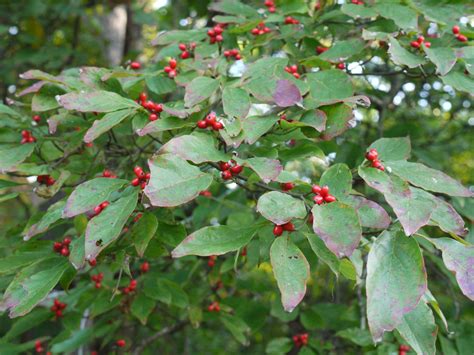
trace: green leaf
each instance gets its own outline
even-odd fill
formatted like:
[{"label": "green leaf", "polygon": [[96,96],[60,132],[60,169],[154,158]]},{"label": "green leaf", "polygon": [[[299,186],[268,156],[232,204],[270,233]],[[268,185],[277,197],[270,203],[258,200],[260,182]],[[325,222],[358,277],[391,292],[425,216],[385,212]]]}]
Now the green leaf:
[{"label": "green leaf", "polygon": [[357,328],[349,328],[337,332],[335,335],[350,341],[353,343],[362,347],[373,345],[369,330]]},{"label": "green leaf", "polygon": [[313,231],[324,241],[326,245],[334,254],[340,258],[344,256],[350,256],[359,244],[362,236],[362,232],[358,215],[353,207],[337,201],[328,204],[320,205],[315,205],[312,210],[313,218]]},{"label": "green leaf", "polygon": [[36,235],[44,232],[54,223],[61,219],[64,207],[66,203],[65,201],[59,201],[49,207],[47,211],[38,222],[32,225],[29,229],[25,231],[25,235],[24,240],[28,240],[32,237]]},{"label": "green leaf", "polygon": [[148,123],[145,127],[136,131],[139,136],[145,136],[148,134],[177,129],[187,127],[191,127],[195,126],[195,123],[183,120],[176,117],[163,117],[158,120],[153,121]]},{"label": "green leaf", "polygon": [[91,210],[101,203],[108,200],[113,193],[129,182],[125,180],[99,177],[85,182],[76,187],[76,188],[69,197],[63,212],[63,217],[67,217],[69,218]]},{"label": "green leaf", "polygon": [[56,343],[52,346],[51,351],[58,353],[70,353],[77,349],[82,345],[87,343],[91,341],[94,336],[95,327],[87,327],[89,328],[80,329],[72,332],[71,336],[61,341]]},{"label": "green leaf", "polygon": [[107,91],[91,91],[93,92],[81,93],[69,93],[58,97],[58,103],[68,110],[75,110],[81,112],[110,112],[128,109],[137,109],[141,107],[134,101],[113,92]]},{"label": "green leaf", "polygon": [[322,140],[330,140],[340,135],[346,131],[351,127],[349,123],[353,117],[353,109],[348,105],[342,103],[329,106],[322,108],[322,111],[326,114],[327,118],[326,124],[326,128],[322,136]]},{"label": "green leaf", "polygon": [[186,86],[185,95],[184,99],[185,107],[192,107],[201,102],[211,97],[214,93],[219,87],[219,82],[218,80],[203,76],[201,76],[194,79]]},{"label": "green leaf", "polygon": [[1,103],[0,104],[0,113],[3,114],[8,115],[13,117],[17,117],[20,118],[21,116],[21,114],[20,114],[14,110],[7,106]]},{"label": "green leaf", "polygon": [[144,213],[142,217],[134,224],[130,232],[130,238],[133,242],[137,251],[137,254],[142,258],[148,245],[150,241],[156,233],[158,226],[158,221],[154,214],[148,213]]},{"label": "green leaf", "polygon": [[383,17],[393,20],[398,26],[405,30],[410,30],[418,28],[418,16],[416,11],[407,6],[398,4],[388,3],[384,3],[380,4],[375,4],[375,11],[379,13]]},{"label": "green leaf", "polygon": [[390,168],[393,173],[394,174],[414,185],[430,191],[447,194],[447,195],[469,197],[474,195],[457,181],[442,172],[427,167],[423,164],[403,161],[386,162],[386,168]]},{"label": "green leaf", "polygon": [[134,299],[131,305],[130,310],[132,315],[136,318],[144,325],[146,324],[149,316],[152,312],[155,307],[156,303],[154,300],[146,296],[144,293],[140,292]]},{"label": "green leaf", "polygon": [[0,203],[2,203],[4,202],[15,198],[18,197],[19,193],[18,192],[15,192],[11,193],[0,195]]},{"label": "green leaf", "polygon": [[15,338],[31,329],[41,325],[41,324],[52,317],[52,314],[50,310],[46,308],[39,308],[34,310],[30,313],[18,319],[9,329],[2,338],[2,341],[9,341]]},{"label": "green leaf", "polygon": [[302,300],[306,292],[306,283],[310,275],[309,265],[304,255],[300,250],[289,238],[279,237],[274,240],[270,250],[270,257],[274,275],[281,293],[281,301],[284,309],[288,312],[292,312]]},{"label": "green leaf", "polygon": [[254,8],[239,1],[235,0],[224,0],[210,4],[209,9],[218,12],[226,13],[227,14],[240,16],[251,17],[259,17],[258,12]]},{"label": "green leaf", "polygon": [[207,38],[207,34],[205,29],[198,30],[176,30],[172,31],[160,32],[158,34],[151,42],[152,45],[166,45],[181,42],[185,42],[185,43],[194,41],[197,42],[201,41],[206,38]]},{"label": "green leaf", "polygon": [[407,183],[394,176],[390,176],[386,173],[374,168],[366,167],[359,167],[359,176],[371,187],[384,194],[385,199],[393,209],[407,235],[412,235],[420,228],[428,223],[436,205],[432,200],[422,196],[418,198],[414,199]]},{"label": "green leaf", "polygon": [[436,336],[438,331],[432,311],[424,301],[420,301],[415,309],[403,316],[402,322],[396,327],[400,334],[417,354],[436,354]]},{"label": "green leaf", "polygon": [[250,333],[250,327],[246,324],[244,320],[235,315],[231,315],[222,313],[219,318],[222,323],[231,333],[238,342],[244,345],[248,345],[249,343],[247,338]]},{"label": "green leaf", "polygon": [[421,251],[415,239],[404,236],[402,232],[393,232],[385,231],[377,238],[372,246],[368,256],[366,285],[367,297],[367,317],[372,336],[375,342],[381,341],[384,332],[393,330],[401,324],[405,315],[415,309],[427,288],[427,278]]},{"label": "green leaf", "polygon": [[[83,267],[85,262],[85,230],[84,231],[80,236],[80,237],[74,239],[71,244],[70,247],[70,254],[69,259],[72,265],[77,269],[79,269]],[[87,228],[87,226],[84,227]]]},{"label": "green leaf", "polygon": [[226,154],[216,148],[216,141],[214,137],[205,133],[196,132],[191,135],[185,135],[173,138],[160,148],[157,154],[162,154],[175,155],[184,159],[189,160],[196,164],[199,164],[205,162],[209,162],[227,161],[228,159]]},{"label": "green leaf", "polygon": [[144,190],[144,192],[149,199],[152,205],[162,207],[172,207],[181,205],[190,201],[197,197],[201,191],[205,190],[209,187],[213,180],[212,175],[202,172],[199,168],[188,163],[177,155],[169,154],[164,154],[155,157],[149,161],[149,165],[151,173],[150,181]]},{"label": "green leaf", "polygon": [[24,144],[18,145],[6,144],[0,145],[0,173],[11,171],[14,171],[20,163],[21,163],[33,153],[36,144]]},{"label": "green leaf", "polygon": [[293,347],[293,343],[291,339],[284,337],[280,337],[282,338],[275,338],[268,342],[268,343],[265,349],[265,353],[268,354],[285,354],[289,352]]},{"label": "green leaf", "polygon": [[282,225],[294,219],[301,219],[305,218],[307,214],[303,200],[298,199],[284,193],[276,191],[271,191],[261,195],[258,200],[256,210],[266,219],[277,225]]},{"label": "green leaf", "polygon": [[345,14],[355,18],[361,17],[362,18],[368,18],[377,16],[377,14],[373,8],[371,7],[357,5],[349,3],[346,3],[341,6],[341,11]]},{"label": "green leaf", "polygon": [[390,46],[388,52],[390,55],[392,61],[397,65],[406,66],[410,68],[414,68],[419,66],[425,63],[425,60],[421,57],[414,54],[410,52],[400,45],[398,41],[391,37],[389,38]]},{"label": "green leaf", "polygon": [[447,269],[455,273],[456,279],[463,294],[471,300],[474,300],[474,280],[472,276],[474,255],[474,245],[464,245],[459,242],[449,238],[426,238],[432,243],[440,250],[441,250],[444,263],[446,265]]},{"label": "green leaf", "polygon": [[44,85],[38,92],[34,94],[32,101],[31,106],[32,111],[37,112],[42,112],[52,110],[61,106],[56,99],[56,95],[62,95],[65,91],[56,86],[50,85]]},{"label": "green leaf", "polygon": [[342,101],[344,99],[353,96],[353,89],[348,75],[342,71],[332,69],[330,70],[326,70],[307,74],[307,81],[310,87],[309,102],[311,107],[307,107],[308,109],[317,107],[323,105],[327,105]]},{"label": "green leaf", "polygon": [[313,128],[319,132],[320,132],[324,131],[326,127],[327,117],[325,112],[317,109],[315,110],[306,111],[302,116],[300,120],[295,122],[300,123]]},{"label": "green leaf", "polygon": [[236,228],[223,225],[217,226],[205,227],[196,231],[185,238],[172,252],[172,257],[176,258],[188,255],[206,256],[215,255],[220,255],[237,250],[248,244],[253,237],[256,231],[255,227],[246,227]]},{"label": "green leaf", "polygon": [[364,42],[360,39],[353,39],[349,40],[338,41],[329,49],[318,56],[321,58],[328,61],[342,61],[348,58],[358,54],[364,49]]},{"label": "green leaf", "polygon": [[456,53],[455,53],[454,49],[447,47],[427,48],[424,45],[424,50],[430,60],[436,65],[437,69],[437,73],[444,76],[453,68],[456,63],[457,59]]},{"label": "green leaf", "polygon": [[334,254],[334,253],[329,250],[321,239],[317,236],[313,234],[308,233],[304,233],[310,244],[311,248],[317,256],[319,260],[323,262],[328,265],[331,270],[333,271],[336,276],[339,276],[340,265],[340,261]]},{"label": "green leaf", "polygon": [[245,159],[247,160],[237,159],[238,163],[251,169],[266,183],[277,180],[283,169],[282,165],[278,160],[274,159],[270,159],[262,157],[253,157],[255,158]]},{"label": "green leaf", "polygon": [[332,166],[322,174],[320,181],[320,186],[328,186],[331,194],[340,199],[347,195],[351,192],[352,186],[352,176],[351,172],[349,168],[346,164],[340,164],[340,163]]},{"label": "green leaf", "polygon": [[409,158],[411,153],[411,143],[409,137],[402,137],[398,138],[381,138],[374,142],[370,145],[369,149],[377,149],[379,159],[383,161],[390,161],[405,160]]},{"label": "green leaf", "polygon": [[253,144],[259,140],[259,138],[269,131],[279,119],[279,117],[275,115],[269,116],[252,116],[242,120],[242,128],[244,132],[245,138],[246,143]]},{"label": "green leaf", "polygon": [[122,122],[125,119],[131,115],[135,111],[132,109],[123,109],[125,110],[116,111],[107,113],[103,118],[95,120],[91,128],[89,128],[84,137],[84,143],[90,143],[103,134]]},{"label": "green leaf", "polygon": [[0,311],[4,311],[9,310],[9,316],[13,318],[27,314],[40,302],[41,302],[56,285],[69,265],[66,258],[62,257],[52,257],[52,258],[41,260],[25,268],[18,273],[5,291],[3,299],[0,303]]},{"label": "green leaf", "polygon": [[0,190],[1,190],[9,188],[24,185],[21,183],[16,183],[18,182],[8,180],[0,179]]},{"label": "green leaf", "polygon": [[470,76],[463,73],[455,71],[451,71],[450,73],[445,76],[442,76],[441,78],[445,84],[451,86],[457,90],[466,92],[474,96],[474,80],[470,78]]},{"label": "green leaf", "polygon": [[85,234],[85,255],[87,260],[95,259],[100,252],[119,237],[128,218],[134,210],[137,204],[138,196],[138,192],[134,192],[111,203],[98,215],[94,217],[89,221]]},{"label": "green leaf", "polygon": [[155,76],[146,76],[145,81],[147,86],[150,91],[158,95],[162,95],[170,93],[176,90],[176,86],[175,81],[167,77],[153,75]]},{"label": "green leaf", "polygon": [[229,87],[225,87],[222,94],[222,99],[223,109],[226,115],[242,119],[246,117],[249,111],[250,107],[250,98],[248,93],[244,90],[240,88]]}]

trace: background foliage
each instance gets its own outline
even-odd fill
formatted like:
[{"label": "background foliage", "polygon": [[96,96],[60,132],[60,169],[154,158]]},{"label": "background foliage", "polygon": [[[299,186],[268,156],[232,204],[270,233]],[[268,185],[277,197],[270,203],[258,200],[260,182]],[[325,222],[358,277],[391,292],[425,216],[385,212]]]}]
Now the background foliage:
[{"label": "background foliage", "polygon": [[[174,1],[159,8],[155,1],[24,1],[0,3],[0,93],[5,104],[0,106],[0,225],[1,240],[0,285],[1,293],[0,354],[33,353],[38,339],[45,351],[56,353],[88,352],[175,353],[397,353],[400,344],[408,344],[418,353],[471,354],[474,347],[472,193],[445,175],[404,161],[417,162],[453,177],[468,187],[473,185],[473,48],[472,9],[467,1],[368,1],[361,5],[297,0],[276,2],[276,12],[271,14],[261,1],[238,2]],[[142,91],[164,107],[159,119],[149,123],[149,112],[135,102]],[[313,206],[310,184],[328,185],[337,202]],[[234,158],[245,170],[231,181],[221,180],[218,163]],[[225,128],[217,132],[195,128],[210,111],[215,111]],[[145,189],[130,186],[136,164],[152,175]],[[377,148],[386,172],[370,168],[363,156],[370,147]],[[206,31],[218,23],[227,23],[221,44],[210,44]],[[68,258],[53,252],[53,244],[68,236],[72,240]],[[275,239],[272,228],[292,220],[297,230]],[[181,60],[178,44],[198,43],[193,58]],[[178,76],[173,80],[163,71],[172,57],[178,58]],[[61,318],[49,309],[56,298],[67,304]],[[259,37],[249,33],[263,20],[271,32]],[[19,145],[22,130],[31,131],[37,142]],[[122,38],[110,38],[111,23],[122,23]],[[239,49],[243,61],[223,57],[223,50]],[[457,24],[469,41],[458,42],[450,29]],[[309,343],[299,348],[291,337],[308,333]],[[56,182],[50,187],[35,181],[39,175],[50,175]],[[432,44],[416,49],[409,45],[421,35]],[[94,218],[93,209],[105,200],[112,203]],[[285,66],[297,64],[300,80],[285,71]],[[143,63],[140,71],[129,69],[130,59]],[[103,273],[99,289],[90,277]],[[287,15],[300,23],[284,25]],[[127,342],[123,350],[115,344],[121,338]],[[101,177],[109,169],[117,178]],[[297,185],[285,192],[283,182]],[[217,301],[221,311],[208,311]],[[98,265],[92,267],[85,259],[95,259]],[[314,217],[313,226],[308,221],[310,208]],[[317,54],[316,47],[332,48]],[[39,113],[39,123],[31,121]]]}]

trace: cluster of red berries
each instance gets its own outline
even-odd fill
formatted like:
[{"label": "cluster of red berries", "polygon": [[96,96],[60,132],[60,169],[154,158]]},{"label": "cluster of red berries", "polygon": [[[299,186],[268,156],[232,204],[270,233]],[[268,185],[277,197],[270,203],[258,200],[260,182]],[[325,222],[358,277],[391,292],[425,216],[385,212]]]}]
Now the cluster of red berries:
[{"label": "cluster of red berries", "polygon": [[284,231],[291,232],[293,232],[295,229],[294,224],[291,222],[287,222],[287,223],[280,225],[274,225],[273,232],[274,236],[277,237],[282,235]]},{"label": "cluster of red berries", "polygon": [[176,59],[173,58],[169,60],[168,64],[169,65],[164,67],[164,72],[167,73],[169,78],[175,78],[178,73],[177,68],[177,63]]},{"label": "cluster of red berries", "polygon": [[157,120],[160,116],[160,114],[163,110],[163,105],[158,103],[156,103],[151,100],[147,100],[147,93],[144,92],[140,93],[139,98],[137,101],[141,106],[150,112],[149,117],[149,121],[153,121]]},{"label": "cluster of red berries", "polygon": [[131,185],[134,186],[140,186],[141,189],[144,189],[149,180],[151,176],[151,174],[149,173],[145,173],[141,167],[140,166],[136,166],[133,170],[136,177],[131,181]]},{"label": "cluster of red berries", "polygon": [[285,71],[291,74],[297,79],[301,78],[300,77],[300,74],[298,72],[298,66],[296,65],[290,65],[292,66],[287,66],[285,67]]},{"label": "cluster of red berries", "polygon": [[141,66],[140,62],[134,61],[133,60],[130,64],[130,68],[134,70],[138,70],[141,69]]},{"label": "cluster of red berries", "polygon": [[410,351],[410,347],[407,345],[403,345],[403,344],[399,346],[398,353],[400,355],[406,355],[407,352]]},{"label": "cluster of red berries", "polygon": [[296,25],[300,23],[300,21],[290,16],[287,16],[285,19],[284,23],[287,24],[291,24]]},{"label": "cluster of red berries", "polygon": [[67,304],[62,302],[61,302],[56,298],[55,300],[54,298],[54,303],[52,307],[50,308],[52,312],[56,313],[55,314],[56,318],[62,317],[63,315],[63,311],[67,306]]},{"label": "cluster of red berries", "polygon": [[223,34],[225,26],[224,24],[217,24],[217,25],[213,27],[214,28],[208,30],[207,34],[210,40],[210,43],[212,44],[216,43],[224,41],[223,40]]},{"label": "cluster of red berries", "polygon": [[40,185],[41,184],[49,186],[53,185],[55,183],[55,179],[49,175],[41,175],[37,176],[37,181]]},{"label": "cluster of red berries", "polygon": [[255,36],[257,36],[265,34],[270,32],[271,31],[270,28],[267,27],[264,22],[260,22],[257,26],[251,30],[251,34]]},{"label": "cluster of red berries", "polygon": [[117,175],[115,174],[111,171],[107,169],[105,169],[102,174],[102,177],[109,178],[117,178]]},{"label": "cluster of red berries", "polygon": [[210,127],[214,130],[217,131],[224,128],[224,127],[222,123],[223,122],[217,121],[217,117],[215,113],[211,112],[206,116],[204,120],[199,120],[197,123],[197,127],[201,129],[206,129]]},{"label": "cluster of red berries", "polygon": [[126,341],[123,339],[119,339],[116,341],[116,345],[121,348],[126,346]]},{"label": "cluster of red berries", "polygon": [[38,115],[34,115],[33,117],[32,115],[32,120],[37,123],[39,123],[41,121],[41,117]]},{"label": "cluster of red berries", "polygon": [[339,63],[337,63],[336,66],[337,69],[344,70],[345,68],[345,63],[341,62]]},{"label": "cluster of red berries", "polygon": [[264,4],[267,8],[267,9],[270,13],[274,13],[276,10],[276,6],[273,0],[266,0],[264,3]]},{"label": "cluster of red berries", "polygon": [[351,0],[351,3],[357,5],[364,5],[364,2],[360,0]]},{"label": "cluster of red berries", "polygon": [[210,312],[220,312],[220,306],[218,302],[216,301],[212,302],[207,308],[207,310]]},{"label": "cluster of red berries", "polygon": [[70,246],[71,240],[69,237],[65,237],[62,242],[54,242],[53,246],[53,250],[59,254],[66,257],[70,255],[69,244]]},{"label": "cluster of red berries", "polygon": [[212,255],[208,257],[208,260],[207,265],[212,268],[213,267],[215,266],[215,262],[217,258],[217,256],[216,255]]},{"label": "cluster of red berries", "polygon": [[194,42],[192,42],[189,46],[189,48],[186,44],[182,43],[179,44],[179,48],[181,51],[182,52],[180,56],[182,60],[183,59],[187,59],[193,56],[194,56],[194,51],[196,47],[196,43]]},{"label": "cluster of red berries", "polygon": [[317,54],[321,54],[330,49],[328,48],[330,47],[317,46],[316,49]]},{"label": "cluster of red berries", "polygon": [[324,202],[326,203],[330,203],[336,201],[335,197],[329,193],[329,188],[330,187],[326,186],[321,187],[317,185],[313,185],[312,187],[312,191],[315,195],[313,198],[314,202],[319,205],[323,204]]},{"label": "cluster of red berries", "polygon": [[105,201],[94,207],[93,212],[94,212],[93,216],[96,216],[100,214],[110,203],[107,201]]},{"label": "cluster of red berries", "polygon": [[430,48],[431,47],[431,43],[425,40],[424,36],[420,35],[421,36],[418,36],[417,40],[410,42],[410,46],[417,49],[421,47],[421,44],[423,44],[426,46],[424,47]]},{"label": "cluster of red berries", "polygon": [[145,261],[146,262],[143,262],[140,266],[140,271],[143,273],[147,273],[149,271],[150,267],[149,263]]},{"label": "cluster of red berries", "polygon": [[128,286],[123,289],[124,294],[126,294],[131,293],[135,291],[137,285],[137,281],[133,279],[132,279],[129,284]]},{"label": "cluster of red berries", "polygon": [[295,186],[295,184],[291,182],[287,182],[285,183],[281,183],[280,186],[283,191],[288,191],[292,190]]},{"label": "cluster of red berries", "polygon": [[308,333],[301,333],[303,334],[298,334],[293,336],[292,338],[294,343],[296,347],[301,347],[307,345],[308,341]]},{"label": "cluster of red berries", "polygon": [[458,41],[463,42],[467,42],[468,40],[468,38],[464,35],[460,33],[460,27],[457,25],[456,25],[452,27],[452,32],[455,36]]},{"label": "cluster of red berries", "polygon": [[30,131],[26,130],[22,130],[21,135],[22,135],[21,144],[32,143],[36,142],[36,138],[34,137]]},{"label": "cluster of red berries", "polygon": [[[35,352],[37,353],[41,353],[45,350],[44,349],[40,340],[37,340],[35,343]],[[51,352],[47,352],[46,355],[52,354],[51,353]]]},{"label": "cluster of red berries", "polygon": [[95,288],[99,289],[100,287],[101,289],[101,281],[102,281],[104,276],[102,272],[91,276],[91,280],[95,283]]},{"label": "cluster of red berries", "polygon": [[243,166],[239,165],[234,159],[231,160],[227,162],[220,162],[219,164],[219,168],[221,171],[221,175],[222,179],[226,180],[230,180],[235,175],[236,175],[240,174],[243,170]]},{"label": "cluster of red berries", "polygon": [[386,169],[384,167],[378,159],[378,153],[376,149],[372,148],[367,152],[365,156],[367,160],[368,160],[371,162],[371,166],[380,170],[383,171]]},{"label": "cluster of red berries", "polygon": [[224,56],[227,58],[234,57],[236,61],[241,59],[241,56],[238,50],[236,49],[230,49],[232,50],[228,50],[224,51]]}]

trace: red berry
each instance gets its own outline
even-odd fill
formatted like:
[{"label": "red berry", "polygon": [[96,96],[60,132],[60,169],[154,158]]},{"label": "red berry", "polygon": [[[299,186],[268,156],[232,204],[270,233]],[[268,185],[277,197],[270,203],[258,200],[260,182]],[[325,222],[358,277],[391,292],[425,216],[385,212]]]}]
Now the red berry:
[{"label": "red berry", "polygon": [[197,122],[197,127],[202,129],[206,129],[207,127],[207,122],[205,120],[201,120]]},{"label": "red berry", "polygon": [[288,231],[290,232],[295,230],[294,224],[292,222],[288,222],[283,225],[282,226],[282,227],[284,231]]},{"label": "red berry", "polygon": [[376,160],[378,157],[378,151],[377,153],[376,149],[370,149],[369,152],[366,153],[366,159],[370,161]]},{"label": "red berry", "polygon": [[140,188],[143,189],[145,188],[147,183],[145,182],[147,181],[144,181],[140,183]]},{"label": "red berry", "polygon": [[136,288],[137,284],[137,280],[131,280],[129,284],[129,287],[133,289]]},{"label": "red berry", "polygon": [[424,44],[426,48],[430,48],[431,47],[431,43],[429,42],[424,42]]},{"label": "red berry", "polygon": [[228,180],[232,179],[232,174],[230,170],[226,170],[221,172],[221,177],[222,175],[223,180]]},{"label": "red berry", "polygon": [[312,188],[312,192],[315,194],[319,194],[321,191],[321,187],[317,185],[313,185]]},{"label": "red berry", "polygon": [[325,202],[330,203],[336,201],[336,198],[332,195],[328,194],[330,195],[325,196],[324,199]]},{"label": "red berry", "polygon": [[62,243],[58,242],[54,242],[53,246],[53,250],[57,252],[60,252],[62,248]]},{"label": "red berry", "polygon": [[338,69],[343,70],[345,69],[345,64],[343,63],[338,63],[337,66]]},{"label": "red berry", "polygon": [[171,70],[168,75],[170,77],[168,78],[172,78],[176,77],[177,73],[177,71],[175,70]]},{"label": "red berry", "polygon": [[319,54],[321,54],[328,50],[329,48],[321,46],[317,46],[316,48],[316,52]]},{"label": "red berry", "polygon": [[176,59],[173,58],[169,60],[169,63],[168,63],[171,69],[175,69],[177,67],[177,63]]},{"label": "red berry", "polygon": [[290,182],[285,182],[287,183],[283,183],[282,182],[281,187],[283,191],[288,191],[292,190],[295,186],[295,184]]},{"label": "red berry", "polygon": [[148,272],[149,270],[149,264],[148,262],[144,262],[140,267],[140,270],[144,273]]},{"label": "red berry", "polygon": [[61,255],[65,256],[65,257],[69,256],[70,252],[68,248],[67,247],[63,247],[61,250]]},{"label": "red berry", "polygon": [[151,173],[146,173],[145,175],[145,179],[148,180],[151,178]]},{"label": "red berry", "polygon": [[120,339],[116,341],[116,345],[119,347],[125,347],[126,343],[127,342],[123,339]]},{"label": "red berry", "polygon": [[308,218],[308,222],[309,224],[313,224],[314,218],[313,214],[311,212]]},{"label": "red berry", "polygon": [[280,225],[275,225],[273,229],[273,235],[277,237],[282,235],[283,231],[283,227]]},{"label": "red berry", "polygon": [[259,31],[261,31],[257,28],[255,28],[251,30],[251,34],[255,35],[259,35]]},{"label": "red berry", "polygon": [[452,28],[452,33],[456,35],[460,33],[460,27],[458,25],[454,25]]},{"label": "red berry", "polygon": [[328,186],[324,186],[321,188],[320,195],[324,197],[328,195],[329,193],[329,188]]},{"label": "red berry", "polygon": [[110,203],[107,201],[105,201],[101,203],[100,206],[102,209],[105,209]]},{"label": "red berry", "polygon": [[466,42],[468,41],[467,37],[461,34],[458,34],[456,37],[458,41],[462,42]]},{"label": "red berry", "polygon": [[222,42],[223,40],[223,36],[221,35],[217,35],[215,38],[216,42]]},{"label": "red berry", "polygon": [[321,195],[317,195],[313,197],[314,202],[319,205],[321,205],[324,201],[324,197],[321,196]]},{"label": "red berry", "polygon": [[97,262],[95,258],[91,259],[89,259],[88,262],[91,267],[92,267],[96,266]]},{"label": "red berry", "polygon": [[411,47],[415,48],[419,48],[420,47],[420,43],[417,41],[414,41],[410,42]]},{"label": "red berry", "polygon": [[240,174],[243,170],[243,166],[239,165],[236,165],[232,167],[231,166],[230,170],[233,175]]},{"label": "red berry", "polygon": [[425,39],[424,36],[420,35],[417,39],[417,41],[419,44],[423,43]]},{"label": "red berry", "polygon": [[185,51],[186,49],[186,45],[184,43],[180,43],[179,45],[179,49],[182,51]]},{"label": "red berry", "polygon": [[111,171],[106,169],[105,171],[104,169],[102,176],[105,177],[110,178],[112,174]]},{"label": "red berry", "polygon": [[149,121],[156,121],[158,119],[158,115],[153,113],[149,115]]},{"label": "red berry", "polygon": [[133,63],[132,61],[130,65],[131,69],[137,70],[141,68],[141,64],[138,62],[134,61]]},{"label": "red berry", "polygon": [[63,315],[61,310],[57,310],[55,313],[57,318],[64,316]]},{"label": "red berry", "polygon": [[213,123],[212,126],[214,130],[220,130],[224,128],[223,124],[221,123],[223,122],[219,122],[217,121]]},{"label": "red berry", "polygon": [[190,53],[188,51],[184,51],[184,53],[183,51],[180,57],[183,59],[186,59],[190,57]]},{"label": "red berry", "polygon": [[403,344],[399,346],[399,351],[406,351],[404,352],[410,351],[410,346]]},{"label": "red berry", "polygon": [[140,180],[139,178],[135,178],[131,181],[131,185],[134,186],[138,186],[140,184]]},{"label": "red berry", "polygon": [[67,238],[64,238],[63,243],[65,245],[69,245],[71,243],[71,239],[69,237],[65,237]]},{"label": "red berry", "polygon": [[101,282],[96,282],[94,286],[95,286],[96,290],[97,289],[101,288]]},{"label": "red berry", "polygon": [[219,165],[219,169],[222,171],[229,170],[231,166],[230,165],[228,162],[220,162]]},{"label": "red berry", "polygon": [[32,118],[33,121],[37,122],[37,123],[41,121],[41,117],[38,115],[34,115]]}]

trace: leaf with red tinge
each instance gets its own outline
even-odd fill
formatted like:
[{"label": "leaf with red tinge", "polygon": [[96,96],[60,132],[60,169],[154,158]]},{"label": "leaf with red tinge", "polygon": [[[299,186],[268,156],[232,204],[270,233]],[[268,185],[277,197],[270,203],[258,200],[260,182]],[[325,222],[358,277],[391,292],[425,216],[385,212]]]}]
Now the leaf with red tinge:
[{"label": "leaf with red tinge", "polygon": [[173,258],[183,257],[189,255],[205,256],[216,255],[220,255],[237,250],[248,244],[256,232],[256,228],[252,227],[246,228],[235,228],[223,225],[217,226],[205,227],[196,231],[185,238],[171,253]]},{"label": "leaf with red tinge", "polygon": [[63,212],[63,217],[73,217],[91,210],[101,203],[108,200],[112,193],[116,191],[129,182],[126,180],[100,177],[85,182],[77,186],[76,188],[69,197]]},{"label": "leaf with red tinge", "polygon": [[107,91],[92,91],[94,92],[80,93],[69,93],[58,97],[58,103],[68,110],[76,110],[82,112],[111,112],[129,108],[134,109],[140,108],[140,106],[134,101],[124,97],[116,93]]},{"label": "leaf with red tinge", "polygon": [[473,193],[471,192],[456,180],[438,170],[432,169],[422,164],[404,161],[393,161],[386,163],[386,168],[390,168],[393,173],[398,176],[416,186],[431,191],[446,194],[452,196],[472,197]]},{"label": "leaf with red tinge", "polygon": [[122,232],[124,226],[130,216],[136,207],[138,199],[138,192],[134,192],[111,203],[98,215],[92,218],[87,225],[85,236],[85,255],[87,260],[95,259],[101,251],[118,238]]},{"label": "leaf with red tinge", "polygon": [[340,258],[345,256],[349,257],[358,246],[362,237],[362,232],[358,215],[353,207],[337,201],[322,205],[315,205],[312,210],[313,218],[313,230],[325,243],[328,249],[332,251],[336,256]]},{"label": "leaf with red tinge", "polygon": [[144,191],[153,206],[166,207],[173,207],[181,205],[190,201],[197,197],[201,191],[205,190],[209,187],[213,180],[212,176],[201,171],[198,167],[191,165],[185,160],[178,156],[173,154],[164,154],[155,157],[149,161],[149,165],[151,173],[150,181]]},{"label": "leaf with red tinge", "polygon": [[270,257],[274,275],[281,293],[281,299],[283,307],[287,312],[292,312],[302,300],[306,292],[306,283],[310,275],[310,270],[309,265],[304,255],[301,251],[289,238],[280,237],[275,239],[270,250]]},{"label": "leaf with red tinge", "polygon": [[260,157],[256,157],[244,160],[237,159],[238,163],[248,167],[251,169],[266,183],[277,180],[278,177],[283,170],[282,164],[278,161],[279,160]]},{"label": "leaf with red tinge", "polygon": [[449,238],[429,238],[429,241],[433,243],[436,247],[441,250],[444,263],[449,270],[455,273],[456,279],[463,294],[474,301],[474,245],[464,245],[461,243]]},{"label": "leaf with red tinge", "polygon": [[83,139],[85,143],[91,143],[97,138],[104,133],[108,131],[128,117],[135,111],[131,109],[126,109],[124,110],[116,111],[107,113],[103,118],[95,120],[92,125],[86,133]]},{"label": "leaf with red tinge", "polygon": [[319,132],[320,132],[324,131],[326,127],[327,117],[325,112],[321,110],[317,109],[314,110],[306,111],[302,116],[299,122],[304,124],[305,125],[313,128]]},{"label": "leaf with red tinge", "polygon": [[403,227],[406,235],[412,235],[420,228],[428,224],[432,214],[436,206],[432,199],[422,196],[414,198],[408,184],[395,176],[391,176],[386,173],[374,168],[368,167],[359,167],[359,176],[371,187],[384,194],[385,199],[393,209]]},{"label": "leaf with red tinge", "polygon": [[336,105],[326,106],[321,109],[325,112],[327,118],[326,123],[326,127],[321,138],[324,140],[329,140],[340,135],[346,131],[351,127],[350,121],[352,120],[353,116],[353,111],[351,107],[345,104],[334,104]]},{"label": "leaf with red tinge", "polygon": [[210,162],[227,161],[228,159],[226,154],[216,148],[216,141],[214,137],[205,133],[196,132],[191,135],[185,135],[173,138],[160,148],[157,154],[172,154],[193,162],[193,163],[198,164],[205,162]]},{"label": "leaf with red tinge", "polygon": [[343,202],[346,203],[354,208],[359,216],[361,225],[362,227],[378,229],[386,229],[390,225],[391,221],[390,217],[383,207],[373,201],[366,199],[365,197],[353,195],[350,195],[343,199]]},{"label": "leaf with red tinge", "polygon": [[185,107],[192,107],[201,102],[207,99],[213,95],[215,91],[219,88],[219,81],[215,79],[203,76],[201,76],[194,79],[186,86],[184,99]]},{"label": "leaf with red tinge", "polygon": [[281,107],[289,107],[299,103],[303,100],[300,92],[297,86],[291,82],[287,80],[278,80],[276,86],[275,91],[273,95],[273,98],[276,104]]},{"label": "leaf with red tinge", "polygon": [[427,276],[421,251],[415,239],[404,236],[402,232],[395,232],[385,231],[377,238],[372,246],[368,256],[366,285],[367,299],[367,317],[371,333],[375,342],[381,341],[385,331],[391,331],[401,324],[404,316],[416,308],[427,289]]},{"label": "leaf with red tinge", "polygon": [[297,199],[287,194],[276,191],[271,191],[262,195],[258,200],[256,209],[263,217],[277,225],[282,225],[294,219],[301,219],[305,218],[307,214],[303,200]]}]

